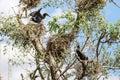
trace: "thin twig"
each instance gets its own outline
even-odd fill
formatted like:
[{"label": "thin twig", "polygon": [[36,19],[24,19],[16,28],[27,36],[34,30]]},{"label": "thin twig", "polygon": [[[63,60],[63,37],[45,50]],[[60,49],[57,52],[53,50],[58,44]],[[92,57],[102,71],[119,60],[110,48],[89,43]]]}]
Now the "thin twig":
[{"label": "thin twig", "polygon": [[120,8],[120,7],[117,3],[112,0],[110,1],[119,8]]},{"label": "thin twig", "polygon": [[100,45],[101,39],[103,39],[105,35],[106,32],[103,32],[100,36],[97,43],[96,54],[97,60],[98,62],[99,51],[100,50],[98,50]]},{"label": "thin twig", "polygon": [[50,80],[49,75],[50,77],[50,72],[48,70],[48,73],[47,80]]},{"label": "thin twig", "polygon": [[103,66],[103,68],[114,69],[120,69],[120,67],[116,67],[108,66]]},{"label": "thin twig", "polygon": [[38,66],[38,70],[42,80],[44,80],[43,74],[42,74],[40,66],[39,68]]},{"label": "thin twig", "polygon": [[12,6],[12,9],[15,15],[17,15],[17,14]]},{"label": "thin twig", "polygon": [[[34,60],[36,61],[36,65],[37,69],[39,72],[39,74],[42,80],[44,80],[43,74],[42,74],[40,66],[39,59],[37,58]],[[37,53],[37,55],[38,55],[38,54]]]},{"label": "thin twig", "polygon": [[33,80],[35,80],[35,75],[37,71],[37,67],[33,72],[33,73],[30,74],[30,78]]},{"label": "thin twig", "polygon": [[77,59],[76,58],[73,60],[74,61],[70,63],[72,64],[68,64],[63,72],[61,72],[61,73],[58,77],[57,79],[59,79],[59,77],[63,75],[69,68],[73,66]]},{"label": "thin twig", "polygon": [[24,80],[24,77],[22,73],[21,72],[21,76],[22,80]]},{"label": "thin twig", "polygon": [[49,53],[49,63],[50,67],[51,75],[52,80],[57,80],[56,77],[55,71],[56,69],[56,62],[53,56]]},{"label": "thin twig", "polygon": [[99,50],[99,55],[101,51],[103,46],[103,42]]},{"label": "thin twig", "polygon": [[84,49],[86,45],[88,40],[89,40],[89,38],[88,36],[81,50],[82,52],[83,50]]}]

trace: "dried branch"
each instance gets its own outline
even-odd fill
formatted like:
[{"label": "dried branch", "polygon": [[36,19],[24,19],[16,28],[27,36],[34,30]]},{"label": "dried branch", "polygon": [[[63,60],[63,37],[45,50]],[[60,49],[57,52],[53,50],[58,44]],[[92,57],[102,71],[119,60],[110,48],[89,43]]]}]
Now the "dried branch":
[{"label": "dried branch", "polygon": [[[37,66],[36,71],[38,70],[39,74],[41,78],[41,80],[45,80],[44,79],[40,66],[40,63],[38,62],[40,62],[38,58],[35,58],[36,64],[36,68]],[[37,55],[38,55],[38,54],[37,53]]]},{"label": "dried branch", "polygon": [[17,15],[17,14],[12,6],[12,9],[15,15]]},{"label": "dried branch", "polygon": [[25,6],[25,8],[24,6],[20,12],[19,11],[18,17],[21,19],[24,12],[25,11],[27,10],[27,6]]},{"label": "dried branch", "polygon": [[111,0],[111,2],[119,8],[120,8],[120,6],[115,2],[113,1],[115,0]]},{"label": "dried branch", "polygon": [[89,40],[89,38],[88,36],[81,50],[82,52],[83,50],[84,49],[86,45],[88,40]]},{"label": "dried branch", "polygon": [[47,80],[50,80],[49,75],[50,77],[50,72],[48,70],[48,73]]},{"label": "dried branch", "polygon": [[35,75],[37,71],[37,68],[36,68],[33,73],[30,74],[30,78],[31,80],[35,80],[36,76]]},{"label": "dried branch", "polygon": [[103,66],[103,68],[114,69],[120,69],[120,67],[116,67],[108,66]]},{"label": "dried branch", "polygon": [[105,41],[101,41],[101,43],[120,43],[120,41],[111,41],[111,39]]},{"label": "dried branch", "polygon": [[35,39],[31,41],[38,54],[42,54],[43,52],[42,53],[43,49],[43,48],[40,41],[38,40],[40,39]]},{"label": "dried branch", "polygon": [[21,72],[21,76],[22,80],[24,80],[24,77],[22,73]]},{"label": "dried branch", "polygon": [[83,70],[82,74],[79,78],[81,79],[85,76],[86,68],[88,64],[88,63],[92,63],[93,61],[93,59],[85,60],[81,60],[76,54],[76,56],[78,60],[78,62],[79,60],[82,65]]},{"label": "dried branch", "polygon": [[56,62],[53,56],[49,53],[49,62],[51,74],[52,80],[57,80],[56,77],[57,77],[55,73],[56,67]]},{"label": "dried branch", "polygon": [[69,63],[66,67],[64,71],[62,72],[61,73],[57,78],[58,80],[60,76],[62,76],[66,71],[67,73],[67,70],[73,66],[77,59],[76,58],[72,61],[74,62]]},{"label": "dried branch", "polygon": [[38,67],[38,70],[41,77],[41,80],[44,80],[43,73],[42,75],[41,69],[42,68]]},{"label": "dried branch", "polygon": [[23,24],[22,20],[21,19],[24,12],[25,10],[26,12],[27,6],[26,6],[24,7],[23,7],[17,16],[17,20],[19,24]]},{"label": "dried branch", "polygon": [[99,41],[102,43],[106,43],[110,41],[111,39],[110,37],[108,40],[104,41]]},{"label": "dried branch", "polygon": [[99,54],[101,52],[103,45],[103,44],[102,42],[100,49],[99,50]]},{"label": "dried branch", "polygon": [[99,51],[100,50],[98,50],[100,45],[101,39],[103,39],[106,33],[107,32],[103,32],[100,36],[97,43],[96,54],[97,60],[98,62]]},{"label": "dried branch", "polygon": [[[58,73],[56,72],[61,70],[60,69],[63,65],[63,63],[56,69],[55,73]],[[61,62],[62,62],[62,61],[61,60]]]}]

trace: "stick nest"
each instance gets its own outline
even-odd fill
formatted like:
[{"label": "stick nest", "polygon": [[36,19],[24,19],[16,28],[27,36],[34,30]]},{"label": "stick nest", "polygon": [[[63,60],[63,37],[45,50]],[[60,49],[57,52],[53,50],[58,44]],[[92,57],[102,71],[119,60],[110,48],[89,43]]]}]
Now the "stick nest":
[{"label": "stick nest", "polygon": [[26,37],[28,35],[32,36],[32,35],[40,38],[42,36],[45,34],[45,27],[41,24],[27,24],[29,25],[25,25],[23,28],[23,34],[24,32]]},{"label": "stick nest", "polygon": [[101,8],[100,4],[101,5],[105,5],[106,4],[105,0],[76,0],[76,4],[78,8],[78,11],[89,11],[94,8]]},{"label": "stick nest", "polygon": [[51,53],[54,57],[60,58],[61,57],[65,57],[61,54],[67,49],[71,47],[70,46],[71,42],[75,39],[76,33],[74,32],[70,32],[72,33],[67,33],[60,36],[56,35],[54,35],[51,37],[49,39],[47,43],[47,53]]},{"label": "stick nest", "polygon": [[40,2],[40,0],[21,0],[18,2],[24,4],[22,5],[27,5],[28,8],[32,8],[37,7],[37,6]]},{"label": "stick nest", "polygon": [[17,34],[18,32],[17,36],[18,34],[18,40],[22,42],[23,46],[29,45],[30,43],[30,41],[34,40],[36,38],[41,38],[45,33],[45,27],[41,24],[30,24],[26,25],[21,25],[20,28],[19,27]]}]

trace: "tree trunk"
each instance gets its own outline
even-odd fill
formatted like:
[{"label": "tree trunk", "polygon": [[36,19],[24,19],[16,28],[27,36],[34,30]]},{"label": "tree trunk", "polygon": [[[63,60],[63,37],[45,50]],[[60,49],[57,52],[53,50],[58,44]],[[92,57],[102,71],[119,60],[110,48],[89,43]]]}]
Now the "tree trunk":
[{"label": "tree trunk", "polygon": [[56,63],[54,58],[50,53],[49,55],[49,63],[50,67],[51,75],[52,80],[57,80],[57,75],[55,71],[56,71]]}]

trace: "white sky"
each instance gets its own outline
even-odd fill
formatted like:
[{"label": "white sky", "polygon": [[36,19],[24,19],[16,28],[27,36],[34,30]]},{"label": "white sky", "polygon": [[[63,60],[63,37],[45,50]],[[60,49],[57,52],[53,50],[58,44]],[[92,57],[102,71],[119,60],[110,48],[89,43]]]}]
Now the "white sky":
[{"label": "white sky", "polygon": [[17,8],[19,0],[0,0],[0,12],[4,12],[4,16],[7,16],[15,14],[14,13],[14,12],[12,8],[13,6],[14,8],[14,9],[17,13]]},{"label": "white sky", "polygon": [[[3,12],[4,13],[3,16],[15,15],[14,14],[14,13],[12,9],[13,6],[14,8],[14,9],[17,13],[18,8],[17,10],[18,2],[20,0],[0,0],[0,13]],[[0,51],[0,70],[3,78],[1,79],[6,80],[8,80],[8,56],[7,55],[5,56],[6,55],[1,55],[2,51]],[[12,68],[12,72],[11,76],[12,76],[10,80],[21,80],[20,75],[21,70],[23,73],[23,69],[22,69],[18,67],[15,68],[15,66],[13,70]],[[51,16],[56,15],[54,16],[59,16],[63,13],[62,9],[59,8],[54,11],[53,12],[51,15]],[[118,77],[119,76],[115,76],[113,75],[111,76],[110,76],[108,80],[120,80]],[[0,50],[4,48],[3,47],[4,43],[1,43],[0,48]],[[8,49],[10,49],[9,52],[11,50],[11,46],[8,46]]]}]

